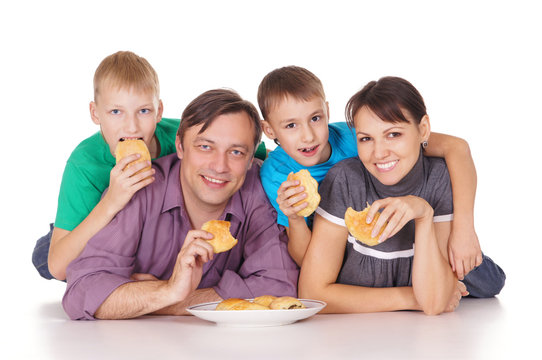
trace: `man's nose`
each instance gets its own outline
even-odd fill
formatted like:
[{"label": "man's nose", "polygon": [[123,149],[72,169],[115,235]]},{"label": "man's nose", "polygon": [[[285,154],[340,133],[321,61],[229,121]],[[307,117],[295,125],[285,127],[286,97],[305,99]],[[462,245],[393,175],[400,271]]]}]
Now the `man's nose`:
[{"label": "man's nose", "polygon": [[219,152],[217,151],[213,157],[212,164],[212,169],[218,173],[224,173],[229,171],[229,166],[227,153],[225,152]]}]

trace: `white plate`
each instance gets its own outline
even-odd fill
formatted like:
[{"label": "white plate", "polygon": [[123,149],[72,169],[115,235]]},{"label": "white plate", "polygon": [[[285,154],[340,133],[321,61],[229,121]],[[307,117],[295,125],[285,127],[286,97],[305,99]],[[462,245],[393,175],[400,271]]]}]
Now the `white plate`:
[{"label": "white plate", "polygon": [[306,309],[274,310],[241,310],[237,311],[229,310],[215,310],[216,306],[220,301],[199,304],[186,308],[190,313],[202,319],[209,321],[214,322],[218,325],[241,327],[255,327],[274,326],[290,324],[303,319],[313,316],[325,307],[326,303],[322,301],[307,299],[299,299],[305,305]]}]

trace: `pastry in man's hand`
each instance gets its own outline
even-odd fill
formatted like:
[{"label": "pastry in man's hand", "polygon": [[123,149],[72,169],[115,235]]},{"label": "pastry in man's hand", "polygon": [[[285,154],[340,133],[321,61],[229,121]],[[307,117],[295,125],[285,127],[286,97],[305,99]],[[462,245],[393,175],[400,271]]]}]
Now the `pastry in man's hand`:
[{"label": "pastry in man's hand", "polygon": [[227,251],[234,247],[237,244],[238,240],[233,237],[230,232],[230,222],[221,220],[210,220],[203,224],[202,229],[214,235],[213,239],[207,240],[213,247],[214,253],[219,253]]},{"label": "pastry in man's hand", "polygon": [[305,307],[301,301],[296,298],[287,296],[283,296],[285,297],[280,297],[274,300],[270,303],[269,308],[274,310],[293,309],[301,309],[305,308]]},{"label": "pastry in man's hand", "polygon": [[[124,139],[126,140],[119,141],[115,149],[115,155],[117,163],[123,158],[129,155],[135,154],[137,153],[141,155],[140,158],[128,164],[126,167],[127,168],[141,162],[151,161],[150,153],[144,141],[140,139]],[[149,166],[137,172],[138,173],[148,170],[152,167]]]},{"label": "pastry in man's hand", "polygon": [[301,183],[297,186],[303,186],[308,197],[293,205],[298,206],[304,202],[308,202],[308,206],[296,213],[300,216],[306,217],[310,215],[315,211],[319,204],[321,198],[318,192],[318,183],[311,175],[308,170],[303,169],[295,173],[292,172],[288,175],[287,180],[297,180]]},{"label": "pastry in man's hand", "polygon": [[349,232],[353,236],[358,240],[363,243],[369,246],[374,246],[379,244],[378,240],[385,228],[383,225],[378,235],[372,238],[372,232],[375,225],[381,213],[376,213],[371,223],[367,224],[366,219],[370,206],[367,206],[364,210],[359,212],[349,207],[345,213],[345,222]]}]

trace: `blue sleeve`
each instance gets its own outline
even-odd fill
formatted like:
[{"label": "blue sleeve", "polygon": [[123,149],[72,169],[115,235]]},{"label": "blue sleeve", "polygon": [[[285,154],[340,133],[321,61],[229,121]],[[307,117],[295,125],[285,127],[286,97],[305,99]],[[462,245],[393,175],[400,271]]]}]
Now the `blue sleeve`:
[{"label": "blue sleeve", "polygon": [[281,211],[278,204],[276,200],[277,196],[278,189],[282,183],[286,180],[287,174],[285,175],[280,173],[275,165],[276,165],[276,160],[271,154],[264,162],[260,170],[260,176],[263,188],[267,197],[272,205],[275,209],[277,213],[277,223],[284,226],[289,227],[288,217]]}]

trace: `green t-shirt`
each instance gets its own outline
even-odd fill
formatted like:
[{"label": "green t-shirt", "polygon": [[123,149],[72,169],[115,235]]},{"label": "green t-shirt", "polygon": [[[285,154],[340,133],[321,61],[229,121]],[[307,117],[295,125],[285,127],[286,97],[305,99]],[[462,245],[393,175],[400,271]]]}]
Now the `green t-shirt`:
[{"label": "green t-shirt", "polygon": [[[108,145],[103,138],[100,131],[80,143],[74,150],[67,161],[60,188],[57,211],[55,222],[56,227],[71,231],[84,220],[100,200],[103,192],[109,185],[110,173],[116,162]],[[161,150],[159,157],[167,155],[175,152],[175,139],[180,120],[176,119],[163,118],[156,126],[155,134],[160,144]],[[265,143],[261,142],[258,147],[255,156],[261,159],[265,159],[266,155]]]}]

